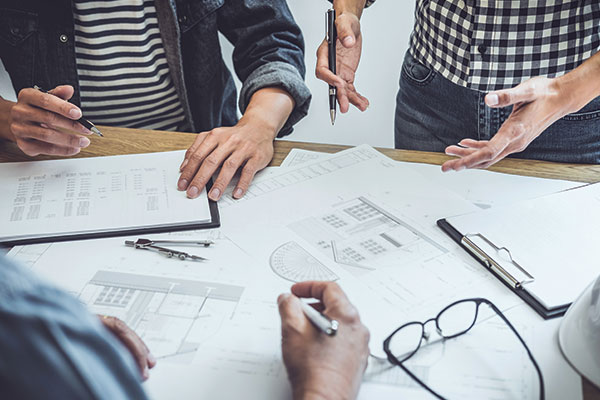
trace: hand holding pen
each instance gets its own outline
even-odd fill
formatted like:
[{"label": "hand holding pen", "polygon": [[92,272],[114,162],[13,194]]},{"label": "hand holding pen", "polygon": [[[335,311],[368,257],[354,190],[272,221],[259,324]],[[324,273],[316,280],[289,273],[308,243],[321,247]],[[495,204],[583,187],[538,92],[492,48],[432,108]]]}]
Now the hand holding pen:
[{"label": "hand holding pen", "polygon": [[[303,282],[292,285],[292,294],[284,294],[279,297],[278,304],[281,318],[282,340],[282,355],[294,393],[294,398],[303,398],[307,394],[321,394],[323,398],[355,398],[367,363],[369,335],[367,328],[362,324],[357,311],[337,284],[332,282]],[[306,312],[306,306],[300,298],[313,298],[317,300],[312,311]],[[328,330],[334,321],[340,322],[334,335]]]},{"label": "hand holding pen", "polygon": [[[335,87],[341,114],[348,112],[351,103],[363,112],[369,107],[369,101],[359,93],[354,85],[355,75],[360,61],[362,48],[362,38],[359,18],[356,14],[349,12],[338,12],[335,17],[335,28],[337,35],[335,46],[335,62],[331,63],[330,55],[334,51],[330,49],[330,45],[326,36],[317,52],[317,58],[316,77]],[[330,64],[335,66],[334,73],[330,68]],[[327,23],[330,18],[328,12]]]},{"label": "hand holding pen", "polygon": [[[36,156],[42,154],[62,156],[68,156],[75,155],[90,144],[90,140],[86,137],[80,135],[90,135],[94,133],[79,122],[82,117],[82,113],[79,107],[68,102],[75,92],[72,86],[64,85],[54,88],[47,93],[35,88],[27,88],[20,91],[18,95],[18,101],[10,108],[9,127],[19,148],[26,154],[30,156]],[[62,129],[80,134],[63,133]]]}]

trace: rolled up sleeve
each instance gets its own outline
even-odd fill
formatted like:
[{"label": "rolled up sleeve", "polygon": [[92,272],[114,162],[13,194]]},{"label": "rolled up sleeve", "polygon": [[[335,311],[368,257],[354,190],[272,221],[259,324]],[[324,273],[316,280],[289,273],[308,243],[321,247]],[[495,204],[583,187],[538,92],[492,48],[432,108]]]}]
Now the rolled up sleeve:
[{"label": "rolled up sleeve", "polygon": [[277,87],[286,91],[295,100],[295,107],[284,126],[279,133],[277,137],[282,137],[291,133],[294,125],[307,115],[311,99],[311,94],[298,70],[289,64],[282,62],[270,62],[259,67],[245,80],[240,94],[239,105],[241,112],[244,113],[248,105],[253,94],[260,89],[271,87]]},{"label": "rolled up sleeve", "polygon": [[239,106],[241,113],[245,111],[254,93],[262,88],[275,87],[285,90],[296,101],[294,109],[278,136],[282,137],[292,132],[293,125],[307,115],[312,95],[305,83],[304,40],[300,29],[294,20],[286,2],[282,0],[226,0],[219,12],[219,29],[234,46],[233,61],[236,73],[243,84],[239,100]]}]

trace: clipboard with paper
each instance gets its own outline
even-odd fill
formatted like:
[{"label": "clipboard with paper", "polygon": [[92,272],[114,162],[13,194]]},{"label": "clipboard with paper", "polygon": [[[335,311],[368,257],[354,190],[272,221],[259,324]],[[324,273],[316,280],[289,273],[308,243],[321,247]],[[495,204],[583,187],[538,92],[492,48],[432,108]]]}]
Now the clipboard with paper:
[{"label": "clipboard with paper", "polygon": [[600,274],[600,234],[598,230],[600,223],[600,183],[506,206],[497,207],[469,214],[442,219],[437,222],[441,229],[528,304],[545,319],[562,316],[570,305],[592,280]]},{"label": "clipboard with paper", "polygon": [[183,151],[86,158],[8,163],[0,164],[0,183],[4,192],[0,199],[0,245],[5,246],[129,235],[138,235],[171,231],[215,228],[221,226],[217,204],[209,200],[205,188],[194,201],[187,198],[185,192],[178,191],[177,182],[179,175],[178,166],[184,155]]}]

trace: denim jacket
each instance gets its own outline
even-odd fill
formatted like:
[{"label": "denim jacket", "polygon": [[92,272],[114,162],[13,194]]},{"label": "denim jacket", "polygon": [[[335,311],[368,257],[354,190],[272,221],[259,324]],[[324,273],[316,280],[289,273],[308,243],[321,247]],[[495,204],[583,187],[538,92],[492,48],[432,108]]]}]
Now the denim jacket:
[{"label": "denim jacket", "polygon": [[[291,134],[292,126],[307,114],[312,94],[305,85],[304,44],[302,34],[284,0],[155,0],[160,30],[171,76],[185,112],[188,124],[194,132],[207,131],[220,126],[231,126],[237,123],[236,90],[232,75],[223,61],[218,36],[219,31],[234,45],[233,61],[237,75],[243,84],[239,100],[240,112],[244,112],[254,92],[264,87],[278,87],[287,91],[295,100],[295,108],[279,135]],[[79,106],[80,101],[74,39],[74,26],[71,0],[3,0],[0,4],[0,56],[9,74],[16,92],[34,85],[50,88],[63,84],[71,84],[76,90],[71,102]]]}]

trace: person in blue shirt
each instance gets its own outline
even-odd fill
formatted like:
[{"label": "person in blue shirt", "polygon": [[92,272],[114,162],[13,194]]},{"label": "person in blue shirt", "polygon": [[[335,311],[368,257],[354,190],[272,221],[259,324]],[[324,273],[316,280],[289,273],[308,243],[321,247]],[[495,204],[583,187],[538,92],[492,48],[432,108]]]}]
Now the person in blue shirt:
[{"label": "person in blue shirt", "polygon": [[[147,399],[141,383],[156,362],[139,337],[119,320],[109,317],[100,317],[90,314],[77,299],[38,278],[33,272],[0,257],[0,397],[8,399]],[[347,399],[356,397],[367,360],[369,335],[356,311],[337,284],[326,282],[305,282],[292,286],[292,294],[281,295],[278,300],[282,324],[282,352],[295,399]],[[340,321],[340,329],[336,337],[324,337],[304,316],[298,297],[311,297],[320,299],[328,316]]]}]

